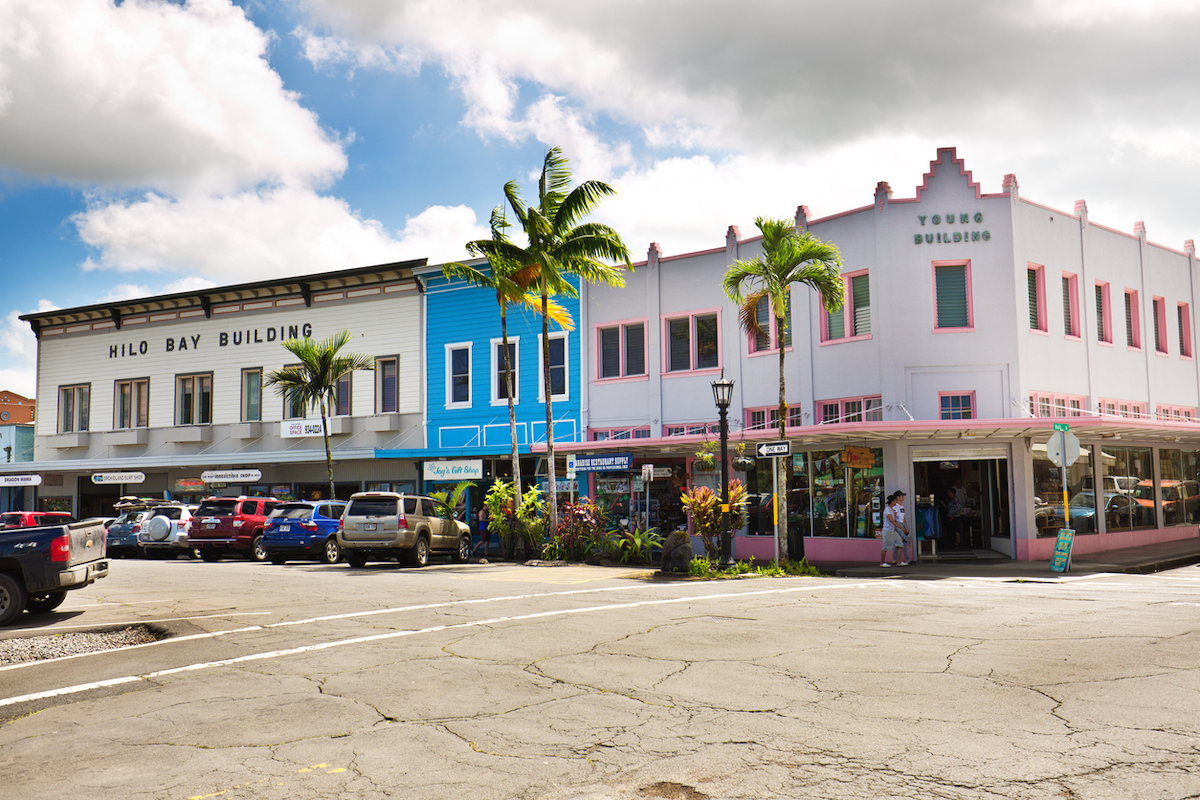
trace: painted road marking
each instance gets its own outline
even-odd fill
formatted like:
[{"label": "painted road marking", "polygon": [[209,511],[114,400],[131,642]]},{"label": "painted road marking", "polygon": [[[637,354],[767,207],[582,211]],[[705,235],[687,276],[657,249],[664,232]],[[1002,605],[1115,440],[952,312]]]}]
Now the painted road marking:
[{"label": "painted road marking", "polygon": [[[718,593],[574,608],[490,618],[467,622],[431,626],[419,629],[384,633],[326,642],[286,649],[261,652],[233,658],[192,664],[138,675],[132,675],[24,695],[0,699],[0,707],[84,692],[114,686],[238,664],[285,657],[362,644],[399,639],[424,634],[467,629],[491,625],[573,615],[705,601],[802,593],[814,593],[825,590],[861,588],[872,584],[856,583],[818,586],[805,585],[773,589]],[[435,605],[458,605],[454,604],[430,604]]]}]

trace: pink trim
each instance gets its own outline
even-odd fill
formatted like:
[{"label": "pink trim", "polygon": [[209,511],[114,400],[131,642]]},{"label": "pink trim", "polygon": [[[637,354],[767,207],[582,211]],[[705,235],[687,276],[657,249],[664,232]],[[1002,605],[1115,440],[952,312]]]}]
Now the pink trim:
[{"label": "pink trim", "polygon": [[833,214],[817,219],[807,221],[810,228],[814,225],[826,222],[848,216],[868,211],[873,211],[875,207],[874,202],[872,204]]},{"label": "pink trim", "polygon": [[[772,349],[749,352],[746,354],[748,358],[754,358],[773,355],[777,356],[779,351],[777,347]],[[794,348],[789,346],[784,348],[785,353],[792,352]]]},{"label": "pink trim", "polygon": [[941,418],[941,399],[944,397],[958,397],[969,396],[970,400],[971,417],[961,419],[975,419],[977,410],[976,397],[976,390],[966,391],[946,391],[938,392],[938,412],[940,420],[952,419],[950,418]]},{"label": "pink trim", "polygon": [[1191,421],[1196,419],[1199,409],[1194,407],[1160,404],[1157,409],[1156,415],[1160,420],[1169,421]]},{"label": "pink trim", "polygon": [[1071,332],[1063,331],[1066,338],[1078,340],[1082,338],[1082,325],[1078,292],[1078,274],[1064,271],[1061,276],[1067,280],[1068,299],[1072,324]]},{"label": "pink trim", "polygon": [[[950,260],[942,261],[936,260],[931,262],[931,286],[933,294],[933,307],[935,319],[934,333],[945,333],[968,332],[974,331],[973,304],[973,286],[971,264],[970,258],[963,260]],[[967,302],[968,324],[966,328],[938,328],[937,323],[937,297],[936,268],[949,266],[965,266],[965,271]]]},{"label": "pink trim", "polygon": [[1096,281],[1095,285],[1101,288],[1101,301],[1103,320],[1103,331],[1104,337],[1100,342],[1109,346],[1113,345],[1112,318],[1110,303],[1110,283],[1102,281]]},{"label": "pink trim", "polygon": [[[749,407],[743,409],[743,431],[778,431],[777,423],[773,424],[770,421],[771,412],[778,410],[778,405]],[[752,428],[751,412],[764,412],[765,428]],[[797,410],[797,416],[802,417],[800,413],[802,409],[801,403],[788,403],[788,419],[791,420],[793,410]],[[803,425],[792,425],[785,422],[785,429],[800,429]]]},{"label": "pink trim", "polygon": [[[659,263],[683,259],[692,257],[726,252],[726,246],[722,247],[696,251],[670,256],[664,256],[659,258]],[[753,241],[753,239],[739,240],[739,244]],[[761,239],[761,236],[753,238]]]},{"label": "pink trim", "polygon": [[1165,356],[1169,355],[1169,350],[1167,324],[1165,312],[1165,298],[1160,296],[1152,296],[1152,309],[1158,329],[1158,333],[1157,340],[1154,344],[1156,354]]},{"label": "pink trim", "polygon": [[866,334],[861,336],[845,337],[837,339],[830,339],[820,342],[817,346],[822,347],[830,345],[838,345],[850,342],[863,341],[873,339],[873,334]]},{"label": "pink trim", "polygon": [[1182,329],[1179,332],[1182,347],[1181,358],[1188,359],[1192,359],[1192,338],[1190,314],[1190,307],[1188,303],[1178,302],[1177,305],[1178,310],[1177,312],[1179,324]]},{"label": "pink trim", "polygon": [[[814,425],[822,426],[835,425],[865,424],[863,423],[849,423],[842,420],[847,414],[845,407],[845,403],[858,401],[862,403],[861,414],[865,415],[870,411],[878,411],[882,415],[882,395],[873,394],[864,396],[852,396],[817,400],[814,404],[813,415]],[[837,419],[827,423],[823,423],[824,415],[824,405],[838,405],[839,413]],[[866,400],[879,400],[878,408],[867,410],[866,405]]]},{"label": "pink trim", "polygon": [[1020,202],[1069,218],[1078,220],[1080,218],[1075,214],[1071,213],[1031,200],[1021,197],[1023,198],[1019,198]]},{"label": "pink trim", "polygon": [[[649,341],[649,317],[639,317],[593,324],[593,351],[596,356],[595,360],[594,381],[603,383],[620,382],[635,380],[649,380],[649,355],[648,351]],[[620,375],[604,377],[600,375],[602,355],[599,336],[602,329],[617,328],[619,337],[619,364]],[[636,375],[627,375],[626,355],[627,351],[625,329],[627,325],[643,324],[643,365],[646,372]]]},{"label": "pink trim", "polygon": [[[663,377],[675,377],[685,375],[706,375],[720,372],[724,363],[722,324],[723,309],[719,307],[677,313],[660,315],[660,372]],[[699,369],[695,369],[695,318],[700,315],[716,314],[717,367]],[[669,357],[669,321],[685,318],[689,318],[689,364],[691,368],[687,370],[670,370]]]},{"label": "pink trim", "polygon": [[931,161],[929,171],[924,175],[922,184],[915,189],[915,200],[920,202],[922,192],[929,188],[930,181],[935,175],[937,169],[943,160],[943,154],[949,154],[951,163],[959,166],[959,174],[966,177],[969,186],[975,190],[977,199],[983,199],[979,184],[973,180],[972,172],[965,168],[965,161],[957,157],[956,147],[938,147],[937,152],[937,158]]},{"label": "pink trim", "polygon": [[[1038,418],[1048,418],[1081,417],[1088,408],[1087,397],[1079,395],[1054,394],[1035,391],[1030,391],[1029,396],[1032,407],[1028,410]],[[1046,414],[1041,413],[1043,400],[1050,413]],[[1078,407],[1073,409],[1071,405],[1072,401],[1078,402]],[[1059,409],[1063,409],[1063,414],[1057,413]]]},{"label": "pink trim", "polygon": [[[1128,303],[1126,324],[1127,328],[1127,349],[1140,351],[1142,349],[1140,325],[1140,310],[1137,290],[1126,287],[1123,294],[1127,297],[1131,297],[1132,301]],[[1133,338],[1133,342],[1131,345],[1128,338],[1131,333]]]},{"label": "pink trim", "polygon": [[1045,299],[1046,292],[1045,283],[1045,270],[1044,265],[1040,265],[1033,262],[1027,262],[1027,270],[1033,270],[1035,274],[1036,304],[1037,324],[1036,328],[1030,328],[1031,332],[1048,333],[1047,317]]},{"label": "pink trim", "polygon": [[[1196,537],[1200,528],[1193,526],[1174,526],[1164,529],[1146,529],[1099,534],[1076,535],[1072,547],[1072,552],[1078,555],[1104,552],[1164,542],[1175,541]],[[1016,538],[1017,559],[1024,561],[1048,560],[1052,557],[1056,542],[1056,537],[1040,537],[1032,539]],[[809,551],[813,539],[806,539],[806,555]]]},{"label": "pink trim", "polygon": [[1102,415],[1114,416],[1129,419],[1147,420],[1152,419],[1148,413],[1146,402],[1139,402],[1110,398],[1100,398],[1098,402]]}]

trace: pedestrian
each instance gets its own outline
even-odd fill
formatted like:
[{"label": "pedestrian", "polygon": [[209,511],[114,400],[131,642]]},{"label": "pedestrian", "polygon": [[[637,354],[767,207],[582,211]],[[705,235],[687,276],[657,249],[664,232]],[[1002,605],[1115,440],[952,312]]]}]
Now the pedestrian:
[{"label": "pedestrian", "polygon": [[893,563],[888,560],[889,549],[892,553],[892,559],[899,566],[907,566],[909,562],[901,560],[904,544],[904,537],[907,533],[907,527],[902,519],[898,519],[898,508],[901,500],[905,495],[903,491],[897,490],[887,498],[884,514],[882,542],[881,567],[891,567]]},{"label": "pedestrian", "polygon": [[478,527],[480,538],[480,544],[475,547],[476,551],[480,545],[484,548],[484,558],[488,557],[490,553],[490,532],[488,524],[488,511],[486,506],[482,506],[477,516]]}]

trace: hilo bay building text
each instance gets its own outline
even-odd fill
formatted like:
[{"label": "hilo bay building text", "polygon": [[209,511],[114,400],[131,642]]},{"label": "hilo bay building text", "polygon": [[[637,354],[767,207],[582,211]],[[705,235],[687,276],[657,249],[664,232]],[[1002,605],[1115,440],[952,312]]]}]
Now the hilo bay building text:
[{"label": "hilo bay building text", "polygon": [[[549,368],[559,497],[588,496],[617,517],[667,530],[687,523],[679,495],[693,485],[719,488],[720,476],[699,456],[717,440],[718,416],[709,384],[722,375],[734,381],[730,447],[749,498],[749,520],[735,536],[735,558],[770,558],[774,551],[772,459],[753,459],[754,443],[778,438],[779,351],[784,350],[791,477],[786,500],[791,550],[815,562],[876,562],[883,497],[902,488],[925,555],[1001,554],[1014,559],[1049,559],[1063,516],[1064,479],[1076,554],[1196,537],[1200,524],[1200,386],[1192,319],[1197,262],[1192,240],[1178,250],[1149,241],[1142,222],[1125,232],[1091,221],[1084,200],[1067,212],[1021,197],[1013,174],[986,193],[953,148],[942,148],[912,195],[896,198],[886,182],[863,207],[815,219],[800,205],[795,224],[842,251],[845,303],[831,314],[807,287],[793,287],[787,323],[776,327],[761,309],[769,336],[748,336],[721,284],[730,263],[759,255],[760,242],[730,226],[720,247],[670,255],[653,243],[621,287],[579,284],[579,298],[558,298],[575,320],[570,331],[551,325],[549,365],[543,363],[541,320],[531,311],[509,308],[508,348],[515,370],[516,441],[525,480],[545,485],[547,428],[542,370]],[[290,363],[283,339],[352,331],[348,351],[372,355],[376,368],[342,377],[330,421],[338,494],[377,489],[424,491],[470,479],[469,512],[472,519],[491,480],[510,477],[512,444],[496,293],[444,277],[440,267],[418,260],[25,315],[38,337],[38,414],[32,462],[0,464],[3,473],[40,475],[33,502],[83,515],[106,514],[122,492],[190,499],[216,493],[318,498],[327,492],[320,422],[265,385],[265,375]],[[1055,425],[1066,425],[1081,443],[1078,460],[1060,469],[1046,449]],[[141,473],[137,485],[107,482],[109,473]],[[223,469],[244,482],[201,479]],[[568,479],[566,458],[582,467]]]}]

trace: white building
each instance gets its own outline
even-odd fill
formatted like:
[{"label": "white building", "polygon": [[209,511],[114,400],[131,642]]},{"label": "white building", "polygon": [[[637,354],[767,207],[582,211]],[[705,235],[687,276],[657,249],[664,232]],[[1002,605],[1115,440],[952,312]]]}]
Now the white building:
[{"label": "white building", "polygon": [[[795,222],[841,249],[847,296],[842,312],[826,315],[812,290],[793,289],[793,341],[784,343],[790,439],[796,471],[790,498],[792,528],[804,528],[810,561],[876,561],[880,496],[904,488],[910,515],[938,520],[940,552],[1001,553],[1020,560],[1050,557],[1063,504],[1061,476],[1045,454],[1054,423],[1067,423],[1082,441],[1082,457],[1067,473],[1076,554],[1196,536],[1200,519],[1200,428],[1195,424],[1200,393],[1192,318],[1197,271],[1194,244],[1176,250],[1149,242],[1142,224],[1129,234],[1090,222],[1082,200],[1070,214],[1021,198],[1014,175],[1005,176],[999,191],[985,194],[952,148],[943,148],[912,198],[896,198],[882,181],[870,205],[812,221],[802,205]],[[715,440],[717,414],[709,384],[722,373],[737,382],[731,414],[734,441],[777,438],[773,419],[778,396],[778,337],[757,343],[739,329],[736,309],[721,291],[721,278],[731,262],[759,255],[758,241],[730,228],[723,248],[675,256],[662,255],[655,244],[622,289],[590,286],[581,313],[589,381],[582,414],[590,443],[563,450],[631,453],[633,474],[642,462],[670,468],[649,492],[666,525],[677,520],[665,510],[683,480],[717,481],[690,469],[700,442]],[[768,513],[763,507],[734,546],[738,558],[772,553]],[[631,489],[629,473],[595,476],[589,490],[607,500]],[[744,474],[755,499],[771,489],[765,469]],[[1098,513],[1087,506],[1095,485],[1108,487]]]}]

